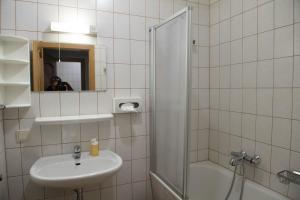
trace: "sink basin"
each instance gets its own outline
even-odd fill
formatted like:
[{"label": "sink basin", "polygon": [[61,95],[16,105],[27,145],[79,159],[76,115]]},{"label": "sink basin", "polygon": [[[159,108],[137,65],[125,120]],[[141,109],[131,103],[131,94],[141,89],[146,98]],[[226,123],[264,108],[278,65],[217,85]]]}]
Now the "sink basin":
[{"label": "sink basin", "polygon": [[122,159],[116,154],[111,151],[107,150],[102,150],[99,154],[99,156],[90,156],[88,152],[83,152],[81,155],[80,164],[76,165],[75,161],[71,154],[58,155],[56,156],[43,157],[37,160],[33,165],[30,170],[30,174],[32,181],[40,185],[48,187],[65,188],[69,188],[76,189],[85,186],[103,182],[109,177],[113,176],[122,166]]}]

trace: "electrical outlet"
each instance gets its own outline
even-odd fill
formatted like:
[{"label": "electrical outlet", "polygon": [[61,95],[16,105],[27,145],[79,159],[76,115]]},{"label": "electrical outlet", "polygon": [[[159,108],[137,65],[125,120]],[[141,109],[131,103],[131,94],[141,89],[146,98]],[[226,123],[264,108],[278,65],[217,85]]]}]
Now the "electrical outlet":
[{"label": "electrical outlet", "polygon": [[17,142],[23,142],[27,140],[28,140],[28,139],[30,135],[30,130],[28,129],[26,130],[18,130],[14,133],[16,133],[16,138]]}]

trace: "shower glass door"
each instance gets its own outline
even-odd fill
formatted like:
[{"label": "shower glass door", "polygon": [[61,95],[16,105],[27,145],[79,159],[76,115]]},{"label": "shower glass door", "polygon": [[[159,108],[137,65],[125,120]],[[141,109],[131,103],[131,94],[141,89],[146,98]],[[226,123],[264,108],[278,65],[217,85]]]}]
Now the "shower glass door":
[{"label": "shower glass door", "polygon": [[151,124],[151,164],[150,171],[156,175],[176,193],[181,197],[185,197],[187,172],[187,146],[189,126],[189,121],[188,117],[189,111],[189,69],[190,21],[191,9],[187,8],[179,12],[169,19],[157,26],[152,27],[151,32]]}]

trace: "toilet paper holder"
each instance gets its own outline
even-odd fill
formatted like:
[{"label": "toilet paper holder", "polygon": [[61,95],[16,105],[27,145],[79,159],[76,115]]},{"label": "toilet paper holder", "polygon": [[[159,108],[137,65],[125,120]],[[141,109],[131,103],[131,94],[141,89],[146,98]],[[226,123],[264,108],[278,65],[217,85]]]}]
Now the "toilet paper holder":
[{"label": "toilet paper holder", "polygon": [[143,108],[142,101],[141,97],[119,97],[113,99],[113,113],[133,113],[142,112],[142,106]]}]

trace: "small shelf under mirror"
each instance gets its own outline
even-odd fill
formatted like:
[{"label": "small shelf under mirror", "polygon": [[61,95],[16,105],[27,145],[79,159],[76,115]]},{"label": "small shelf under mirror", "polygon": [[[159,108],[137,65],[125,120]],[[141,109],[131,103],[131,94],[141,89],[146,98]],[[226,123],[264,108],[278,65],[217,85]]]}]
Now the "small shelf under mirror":
[{"label": "small shelf under mirror", "polygon": [[113,114],[109,113],[107,114],[103,114],[85,115],[67,116],[63,116],[45,117],[41,117],[35,118],[35,122],[36,124],[45,125],[67,124],[82,123],[87,123],[103,121],[109,120],[113,118]]}]

